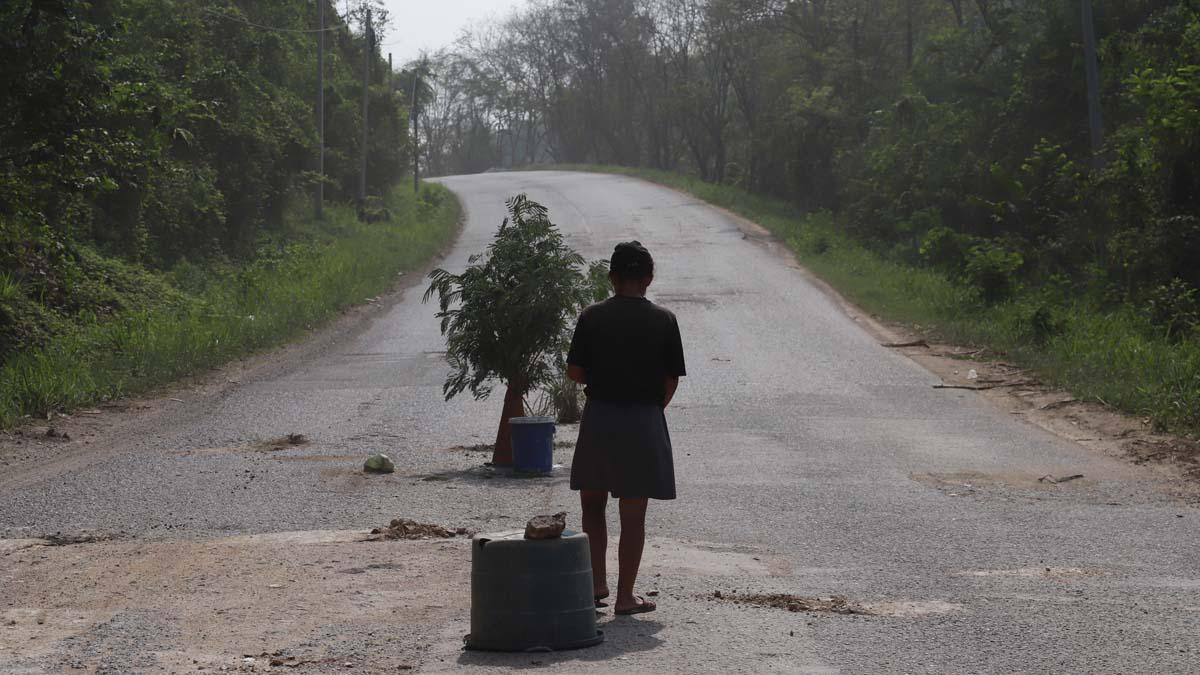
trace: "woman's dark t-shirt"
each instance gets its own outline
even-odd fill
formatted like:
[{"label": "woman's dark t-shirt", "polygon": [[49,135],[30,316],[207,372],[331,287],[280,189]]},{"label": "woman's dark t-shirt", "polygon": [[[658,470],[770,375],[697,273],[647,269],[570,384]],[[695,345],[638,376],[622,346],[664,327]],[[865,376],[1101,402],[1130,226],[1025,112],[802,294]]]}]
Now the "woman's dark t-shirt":
[{"label": "woman's dark t-shirt", "polygon": [[587,385],[585,392],[589,398],[620,404],[665,404],[665,378],[686,376],[684,357],[678,323],[673,313],[644,298],[615,296],[584,310],[579,319],[568,355],[568,364],[581,367],[586,371]]}]

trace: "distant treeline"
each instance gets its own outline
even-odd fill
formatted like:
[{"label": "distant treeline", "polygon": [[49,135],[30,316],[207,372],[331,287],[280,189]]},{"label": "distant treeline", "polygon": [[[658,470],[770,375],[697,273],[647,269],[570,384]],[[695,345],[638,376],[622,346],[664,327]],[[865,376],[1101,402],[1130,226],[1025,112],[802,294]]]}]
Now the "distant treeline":
[{"label": "distant treeline", "polygon": [[1192,1],[1095,0],[1104,133],[1103,168],[1092,168],[1080,0],[542,0],[493,25],[475,31],[434,61],[439,88],[422,121],[424,150],[431,170],[444,173],[479,170],[496,165],[546,162],[609,163],[679,171],[788,200],[804,209],[834,211],[839,226],[890,257],[938,269],[978,291],[981,303],[1001,302],[1024,285],[1093,304],[1137,306],[1153,327],[1179,338],[1194,336],[1200,315],[1200,15]]}]

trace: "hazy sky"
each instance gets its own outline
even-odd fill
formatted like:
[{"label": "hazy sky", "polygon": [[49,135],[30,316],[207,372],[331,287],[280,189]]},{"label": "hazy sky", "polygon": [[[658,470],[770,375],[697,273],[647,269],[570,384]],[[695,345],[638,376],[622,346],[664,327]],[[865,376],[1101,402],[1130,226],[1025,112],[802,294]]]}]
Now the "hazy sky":
[{"label": "hazy sky", "polygon": [[492,17],[504,17],[514,8],[525,4],[526,0],[384,0],[392,19],[381,50],[386,59],[387,52],[393,52],[396,68],[418,56],[422,49],[432,51],[452,43],[458,36],[462,28]]}]

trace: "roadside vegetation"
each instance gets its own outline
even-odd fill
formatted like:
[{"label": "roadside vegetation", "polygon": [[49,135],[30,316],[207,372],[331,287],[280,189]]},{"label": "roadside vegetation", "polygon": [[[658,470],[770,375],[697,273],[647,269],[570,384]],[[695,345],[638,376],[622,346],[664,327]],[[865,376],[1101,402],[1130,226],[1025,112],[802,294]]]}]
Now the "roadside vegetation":
[{"label": "roadside vegetation", "polygon": [[[377,46],[386,39],[387,17],[381,2],[370,2],[217,0],[201,3],[166,0],[16,0],[0,5],[0,205],[0,426],[135,392],[290,338],[347,306],[385,292],[399,271],[416,268],[448,242],[458,223],[458,203],[440,186],[396,188],[408,179],[413,153],[404,74],[392,75]],[[324,173],[317,172],[317,9],[323,4],[325,18],[324,117]],[[313,216],[316,185],[324,187],[324,219]],[[359,186],[364,133],[367,139],[365,191]],[[365,117],[362,72],[370,64]],[[364,18],[373,9],[371,32]]]},{"label": "roadside vegetation", "polygon": [[92,314],[77,318],[41,346],[16,353],[0,367],[0,425],[9,426],[25,415],[38,417],[139,392],[264,348],[278,345],[324,322],[348,306],[365,302],[391,289],[399,272],[414,270],[443,250],[454,238],[460,217],[458,202],[444,187],[426,184],[418,198],[409,187],[397,188],[385,202],[391,216],[387,221],[364,223],[350,206],[328,207],[323,221],[297,217],[291,237],[263,248],[251,263],[206,266],[178,265],[168,272],[155,272],[106,261],[120,279],[160,295],[161,301],[151,306],[144,302],[101,318]]},{"label": "roadside vegetation", "polygon": [[[436,99],[423,121],[430,166],[452,173],[491,167],[577,163],[628,166],[697,177],[690,188],[772,227],[794,243],[810,266],[878,313],[1006,351],[1081,394],[1151,418],[1167,429],[1200,431],[1200,7],[1184,0],[963,0],[847,0],[842,2],[767,0],[546,0],[472,33],[432,61],[440,76]],[[1089,62],[1099,70],[1095,85],[1089,87]],[[1094,19],[1085,24],[1083,8],[1094,5]]]}]

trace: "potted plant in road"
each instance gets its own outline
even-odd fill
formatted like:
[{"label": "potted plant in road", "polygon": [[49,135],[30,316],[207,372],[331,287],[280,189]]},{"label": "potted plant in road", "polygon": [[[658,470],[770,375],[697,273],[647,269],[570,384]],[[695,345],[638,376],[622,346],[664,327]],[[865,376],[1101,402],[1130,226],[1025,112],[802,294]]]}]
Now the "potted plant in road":
[{"label": "potted plant in road", "polygon": [[431,282],[423,301],[438,295],[441,330],[447,341],[446,359],[452,369],[442,389],[447,401],[469,389],[476,399],[487,398],[497,380],[506,386],[504,404],[493,453],[493,465],[509,465],[513,462],[509,419],[525,415],[524,398],[527,393],[553,380],[557,372],[555,355],[562,347],[562,337],[582,307],[607,295],[605,262],[586,263],[584,258],[567,246],[545,207],[520,194],[506,201],[508,213],[487,250],[470,258],[468,267],[458,275],[438,268],[429,274]]}]

